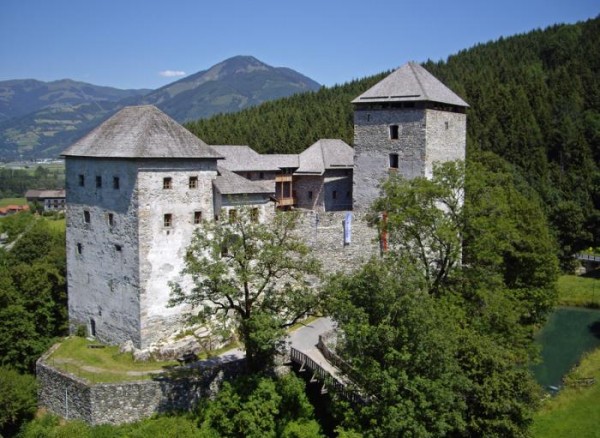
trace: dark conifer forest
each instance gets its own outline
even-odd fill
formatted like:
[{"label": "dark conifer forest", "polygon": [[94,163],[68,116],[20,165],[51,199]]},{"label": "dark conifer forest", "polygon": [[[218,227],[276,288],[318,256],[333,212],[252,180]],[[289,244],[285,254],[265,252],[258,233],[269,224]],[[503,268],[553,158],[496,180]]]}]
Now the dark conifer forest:
[{"label": "dark conifer forest", "polygon": [[[563,267],[568,267],[571,254],[586,248],[600,246],[600,175],[598,164],[600,157],[600,17],[572,25],[559,25],[474,46],[439,62],[427,61],[423,66],[469,103],[468,118],[468,160],[478,160],[479,152],[493,152],[514,165],[515,170],[539,195],[557,240]],[[351,100],[379,81],[389,72],[378,75],[264,104],[244,111],[189,123],[187,127],[209,144],[247,144],[262,153],[298,153],[320,138],[340,138],[352,145],[353,129]]]}]

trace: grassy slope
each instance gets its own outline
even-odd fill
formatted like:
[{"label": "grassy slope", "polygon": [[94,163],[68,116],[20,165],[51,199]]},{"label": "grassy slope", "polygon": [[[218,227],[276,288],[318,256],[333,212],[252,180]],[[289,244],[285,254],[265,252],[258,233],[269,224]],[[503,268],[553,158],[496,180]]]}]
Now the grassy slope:
[{"label": "grassy slope", "polygon": [[3,198],[1,199],[0,200],[0,207],[4,207],[10,205],[26,205],[28,201],[24,198]]},{"label": "grassy slope", "polygon": [[[546,438],[575,437],[579,438],[600,437],[600,348],[583,357],[579,365],[571,371],[565,380],[567,384],[558,395],[544,401],[542,407],[535,417],[532,429],[532,435],[537,438]],[[558,283],[559,293],[559,304],[567,306],[579,306],[600,305],[600,280],[593,278],[580,277],[572,275],[565,275],[560,278]],[[570,382],[589,377],[595,377],[595,383],[589,387],[568,386]]]}]

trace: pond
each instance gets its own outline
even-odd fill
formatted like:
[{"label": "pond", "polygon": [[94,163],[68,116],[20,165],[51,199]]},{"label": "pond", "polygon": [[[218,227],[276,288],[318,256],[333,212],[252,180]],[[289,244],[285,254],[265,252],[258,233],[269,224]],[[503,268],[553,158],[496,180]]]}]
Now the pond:
[{"label": "pond", "polygon": [[561,386],[562,378],[567,372],[577,364],[583,353],[600,347],[600,310],[581,308],[558,308],[549,318],[546,324],[536,337],[536,341],[541,345],[541,363],[531,368],[538,383],[545,388]]}]

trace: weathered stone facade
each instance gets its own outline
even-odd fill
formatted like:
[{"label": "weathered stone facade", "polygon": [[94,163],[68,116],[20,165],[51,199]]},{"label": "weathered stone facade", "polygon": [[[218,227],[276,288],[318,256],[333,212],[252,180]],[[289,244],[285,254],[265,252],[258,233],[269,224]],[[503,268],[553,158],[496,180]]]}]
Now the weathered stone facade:
[{"label": "weathered stone facade", "polygon": [[[197,212],[204,218],[213,219],[212,181],[216,176],[216,160],[126,160],[69,158],[66,162],[67,200],[67,251],[70,321],[73,329],[80,324],[86,325],[90,334],[106,342],[117,343],[132,340],[137,348],[144,348],[180,327],[182,308],[168,308],[169,281],[180,280],[180,273],[183,268],[183,254],[196,228]],[[118,178],[117,187],[112,183]],[[194,178],[193,188],[189,179]]]}]

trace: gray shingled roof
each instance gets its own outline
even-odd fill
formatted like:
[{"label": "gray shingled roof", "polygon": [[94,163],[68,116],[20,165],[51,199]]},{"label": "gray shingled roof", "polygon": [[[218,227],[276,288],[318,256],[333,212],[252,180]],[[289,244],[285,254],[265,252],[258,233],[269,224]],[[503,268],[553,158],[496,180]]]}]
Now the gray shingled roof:
[{"label": "gray shingled roof", "polygon": [[236,172],[247,171],[278,171],[282,168],[294,168],[298,167],[298,155],[292,154],[259,154],[247,145],[212,145],[211,147],[225,159],[218,164],[226,169]]},{"label": "gray shingled roof", "polygon": [[31,189],[26,191],[25,196],[26,199],[33,198],[65,198],[65,189],[57,190],[39,190]]},{"label": "gray shingled roof", "polygon": [[388,76],[352,101],[352,103],[385,102],[422,101],[427,101],[436,102],[465,107],[469,106],[468,104],[420,65],[414,62],[409,62],[393,72]]},{"label": "gray shingled roof", "polygon": [[124,107],[84,137],[63,152],[63,156],[103,157],[110,158],[204,158],[217,159],[221,156],[201,140],[160,110],[152,105]]},{"label": "gray shingled roof", "polygon": [[298,174],[315,174],[322,175],[326,169],[353,168],[353,160],[354,152],[353,148],[341,140],[335,139],[322,139],[319,140],[299,155],[300,167],[293,173]]},{"label": "gray shingled roof", "polygon": [[239,195],[248,194],[270,194],[275,193],[275,189],[274,184],[249,180],[221,166],[218,166],[219,175],[213,180],[213,184],[222,195],[231,195],[235,194]]}]

